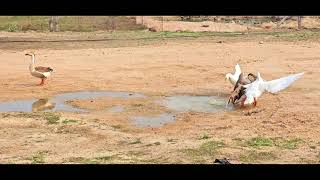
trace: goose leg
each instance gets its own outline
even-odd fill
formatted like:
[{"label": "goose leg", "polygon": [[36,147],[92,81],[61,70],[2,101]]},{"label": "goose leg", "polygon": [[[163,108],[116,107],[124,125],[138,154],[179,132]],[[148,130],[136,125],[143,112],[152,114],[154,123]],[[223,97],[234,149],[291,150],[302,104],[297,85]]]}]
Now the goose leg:
[{"label": "goose leg", "polygon": [[44,85],[45,78],[41,78],[41,83],[39,84],[40,86]]},{"label": "goose leg", "polygon": [[253,104],[255,108],[257,104],[257,101],[255,97],[254,98],[254,101]]},{"label": "goose leg", "polygon": [[244,107],[244,103],[247,97],[245,96],[247,95],[245,95],[241,96],[241,98],[239,100],[240,104],[240,108],[243,108]]}]

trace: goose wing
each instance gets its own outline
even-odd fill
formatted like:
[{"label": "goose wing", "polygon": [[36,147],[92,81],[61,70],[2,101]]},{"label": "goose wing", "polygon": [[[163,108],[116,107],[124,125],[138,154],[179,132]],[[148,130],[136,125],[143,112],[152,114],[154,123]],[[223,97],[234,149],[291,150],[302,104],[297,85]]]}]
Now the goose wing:
[{"label": "goose wing", "polygon": [[35,69],[36,71],[44,73],[45,72],[49,72],[53,71],[53,69],[49,67],[46,67],[39,66],[35,67]]},{"label": "goose wing", "polygon": [[284,77],[274,80],[269,81],[265,81],[261,83],[262,88],[267,91],[271,93],[275,93],[287,88],[288,87],[295,81],[301,77],[304,73],[303,71],[302,73],[300,73]]}]

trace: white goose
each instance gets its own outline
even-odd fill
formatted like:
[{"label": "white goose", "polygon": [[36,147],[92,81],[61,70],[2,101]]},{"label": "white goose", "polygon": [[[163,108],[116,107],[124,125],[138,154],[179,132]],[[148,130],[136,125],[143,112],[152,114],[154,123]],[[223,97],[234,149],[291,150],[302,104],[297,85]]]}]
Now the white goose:
[{"label": "white goose", "polygon": [[233,74],[230,73],[226,74],[226,80],[229,80],[232,85],[235,85],[238,80],[240,73],[241,75],[241,70],[239,65],[238,63],[235,67],[235,73]]},{"label": "white goose", "polygon": [[295,81],[301,77],[304,73],[304,72],[284,77],[274,80],[268,81],[264,81],[261,77],[259,71],[257,74],[257,79],[253,82],[249,84],[243,86],[245,89],[245,94],[238,100],[241,102],[241,106],[254,103],[252,105],[256,106],[258,97],[260,97],[264,91],[266,91],[270,93],[276,93],[288,87]]},{"label": "white goose", "polygon": [[35,54],[31,52],[25,54],[25,55],[33,57],[31,59],[31,61],[29,67],[30,74],[35,77],[40,78],[41,78],[41,83],[38,85],[43,85],[45,80],[50,76],[52,71],[53,71],[53,69],[49,67],[45,67],[39,66],[35,67]]}]

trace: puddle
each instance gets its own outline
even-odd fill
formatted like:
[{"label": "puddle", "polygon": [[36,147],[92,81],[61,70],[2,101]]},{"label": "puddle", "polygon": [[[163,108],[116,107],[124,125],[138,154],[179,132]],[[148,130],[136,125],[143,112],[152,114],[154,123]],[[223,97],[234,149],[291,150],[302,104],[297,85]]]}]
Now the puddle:
[{"label": "puddle", "polygon": [[[214,96],[191,96],[186,95],[182,96],[170,96],[156,102],[167,107],[169,109],[173,111],[173,113],[164,113],[159,115],[153,116],[137,116],[132,118],[134,125],[142,127],[160,127],[167,123],[174,122],[175,120],[175,114],[179,113],[188,112],[202,112],[211,113],[215,112],[232,110],[234,108],[231,106],[226,107],[227,99],[222,97]],[[142,94],[125,92],[96,91],[83,91],[81,92],[75,92],[58,94],[51,99],[34,99],[0,103],[0,112],[26,112],[49,111],[53,112],[58,111],[81,112],[89,112],[89,110],[83,109],[66,104],[66,101],[73,100],[81,100],[98,98],[103,97],[133,98],[145,98],[146,96]],[[121,105],[116,105],[107,109],[107,112],[117,113],[125,111],[125,107]]]},{"label": "puddle", "polygon": [[[25,112],[48,111],[58,111],[81,112],[88,112],[87,110],[71,106],[64,103],[69,100],[74,100],[79,99],[77,100],[92,99],[102,97],[108,97],[131,98],[143,98],[147,96],[137,93],[121,92],[99,91],[83,91],[81,92],[77,92],[65,93],[59,94],[55,96],[50,100],[46,99],[42,99],[36,100],[36,99],[16,101],[8,102],[4,102],[0,103],[0,112]],[[119,110],[113,110],[118,112]]]},{"label": "puddle", "polygon": [[132,118],[133,120],[134,125],[142,127],[158,127],[162,126],[167,123],[174,122],[174,115],[167,113],[163,113],[158,116],[154,116],[150,117],[146,116],[137,116]]},{"label": "puddle", "polygon": [[32,100],[28,100],[16,101],[12,102],[0,103],[0,111],[3,112],[32,112],[32,105],[34,101],[37,101],[34,99]]},{"label": "puddle", "polygon": [[226,102],[228,101],[224,98],[215,96],[170,96],[159,102],[160,103],[170,109],[177,112],[209,112],[207,113],[222,111],[226,110],[230,110],[233,108],[230,106],[226,107]]},{"label": "puddle", "polygon": [[124,110],[124,106],[118,105],[119,106],[114,106],[108,109],[107,111],[109,112],[116,113],[123,112]]}]

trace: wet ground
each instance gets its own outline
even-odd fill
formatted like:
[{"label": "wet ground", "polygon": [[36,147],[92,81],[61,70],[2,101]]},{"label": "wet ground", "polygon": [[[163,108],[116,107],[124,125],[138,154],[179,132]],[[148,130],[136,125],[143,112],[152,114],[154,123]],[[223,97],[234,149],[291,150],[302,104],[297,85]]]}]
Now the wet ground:
[{"label": "wet ground", "polygon": [[[81,92],[73,92],[57,94],[50,99],[42,99],[34,100],[36,99],[27,100],[4,102],[0,102],[0,112],[61,112],[75,112],[90,113],[89,109],[82,108],[71,105],[67,103],[69,101],[80,100],[91,100],[92,103],[94,99],[97,99],[107,97],[125,99],[137,99],[141,98],[144,99],[149,97],[138,93],[105,91],[85,91]],[[231,110],[232,108],[225,108],[226,98],[214,96],[196,96],[180,95],[174,96],[164,97],[160,100],[154,102],[168,109],[171,113],[154,114],[147,116],[138,116],[130,118],[135,122],[132,124],[143,127],[157,127],[170,122],[174,122],[174,114],[192,112],[203,112],[212,113],[227,110]],[[113,105],[109,108],[100,110],[102,112],[120,113],[125,111],[125,105]],[[146,105],[139,108],[149,108]]]}]

